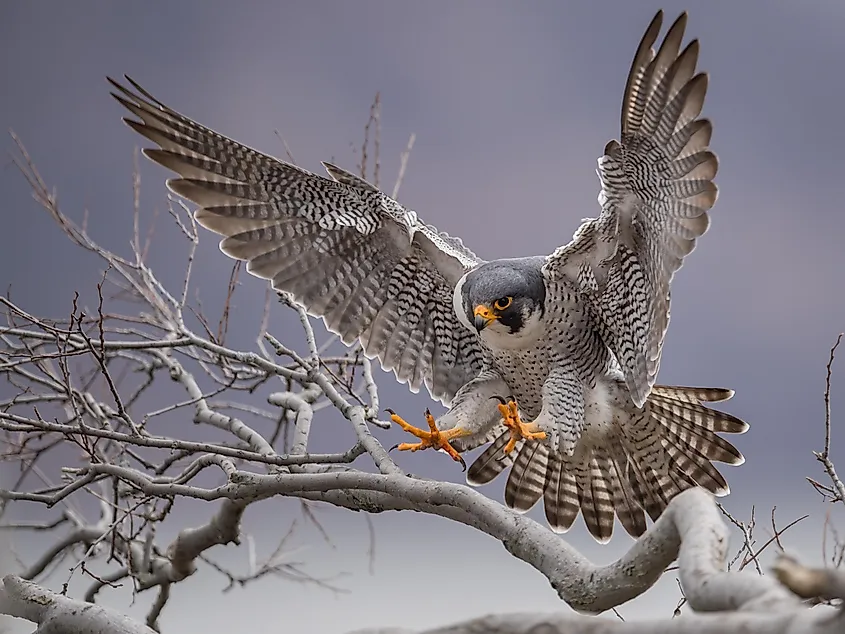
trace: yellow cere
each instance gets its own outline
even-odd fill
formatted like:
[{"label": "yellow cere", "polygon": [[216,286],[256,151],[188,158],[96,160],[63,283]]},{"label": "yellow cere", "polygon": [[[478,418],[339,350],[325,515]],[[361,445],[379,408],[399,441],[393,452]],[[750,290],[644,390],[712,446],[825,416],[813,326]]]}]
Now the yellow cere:
[{"label": "yellow cere", "polygon": [[496,319],[496,315],[493,312],[488,306],[484,305],[479,305],[474,308],[474,315],[479,316],[483,318],[488,320],[492,320]]}]

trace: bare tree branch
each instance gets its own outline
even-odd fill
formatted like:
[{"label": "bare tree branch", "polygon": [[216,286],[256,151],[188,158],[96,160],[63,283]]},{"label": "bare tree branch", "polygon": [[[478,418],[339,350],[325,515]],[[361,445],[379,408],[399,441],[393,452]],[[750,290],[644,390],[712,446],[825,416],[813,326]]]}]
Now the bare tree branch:
[{"label": "bare tree branch", "polygon": [[826,375],[824,396],[825,412],[824,426],[825,430],[825,436],[824,447],[821,452],[815,452],[815,456],[822,464],[833,485],[831,492],[835,501],[845,503],[845,485],[838,475],[830,456],[831,430],[831,413],[830,400],[832,367],[836,351],[842,341],[843,333],[840,333],[830,351],[829,358],[826,368]]},{"label": "bare tree branch", "polygon": [[34,634],[89,634],[99,632],[114,634],[153,634],[153,630],[134,621],[108,608],[76,601],[50,591],[22,578],[9,575],[3,578],[3,584],[0,588],[0,613],[22,618],[38,624]]}]

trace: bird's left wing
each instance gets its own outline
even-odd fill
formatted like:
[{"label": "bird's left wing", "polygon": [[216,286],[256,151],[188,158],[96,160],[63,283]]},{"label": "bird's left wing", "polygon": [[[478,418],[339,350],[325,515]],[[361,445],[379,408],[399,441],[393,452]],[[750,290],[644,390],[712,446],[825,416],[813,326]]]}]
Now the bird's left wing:
[{"label": "bird's left wing", "polygon": [[246,261],[248,272],[271,281],[275,289],[288,292],[314,316],[318,317],[348,345],[360,339],[365,355],[378,358],[383,368],[391,371],[416,392],[424,383],[433,397],[448,404],[459,390],[481,372],[483,352],[477,337],[459,322],[453,310],[453,290],[461,275],[482,261],[459,240],[435,229],[367,182],[331,164],[324,164],[332,181],[259,152],[207,128],[162,104],[127,77],[135,92],[110,79],[119,94],[112,95],[141,121],[123,119],[129,126],[161,148],[143,150],[146,156],[181,176],[168,182],[169,189],[200,206],[195,215],[200,225],[224,237],[219,247],[232,258]]},{"label": "bird's left wing", "polygon": [[656,54],[653,48],[662,24],[662,10],[653,18],[639,46],[632,65],[623,98],[620,141],[609,141],[599,162],[601,215],[582,223],[570,243],[557,249],[543,265],[547,283],[561,282],[577,288],[598,321],[603,338],[620,363],[634,404],[643,406],[657,375],[670,312],[670,282],[709,225],[708,210],[715,204],[718,189],[713,182],[719,162],[709,147],[712,128],[708,120],[699,117],[707,89],[707,74],[695,72],[699,48],[696,39],[680,50],[686,24],[685,12],[673,23]]}]

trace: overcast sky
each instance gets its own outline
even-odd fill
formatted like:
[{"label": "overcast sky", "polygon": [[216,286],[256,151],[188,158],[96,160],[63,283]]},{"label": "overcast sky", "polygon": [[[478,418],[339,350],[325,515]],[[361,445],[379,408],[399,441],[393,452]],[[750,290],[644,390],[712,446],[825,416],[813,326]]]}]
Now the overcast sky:
[{"label": "overcast sky", "polygon": [[[409,133],[418,135],[399,199],[437,227],[459,236],[483,258],[547,253],[569,240],[581,218],[597,214],[595,163],[608,139],[618,136],[619,107],[630,60],[645,27],[660,4],[653,2],[350,1],[351,2],[5,2],[0,7],[0,125],[18,133],[67,213],[80,221],[86,208],[94,237],[126,254],[131,227],[133,153],[143,140],[121,123],[122,109],[110,98],[104,76],[129,74],[167,104],[204,124],[270,154],[285,156],[277,130],[302,166],[318,171],[322,159],[353,169],[374,92],[382,92],[382,182],[391,187]],[[741,468],[722,468],[733,488],[726,506],[746,519],[754,503],[764,532],[773,504],[784,521],[810,513],[786,543],[817,564],[825,509],[803,478],[824,478],[811,452],[822,445],[824,368],[829,348],[845,324],[842,182],[845,5],[835,0],[716,2],[666,0],[666,26],[685,8],[690,12],[688,36],[701,39],[700,68],[711,72],[705,115],[714,121],[713,147],[720,157],[719,195],[710,230],[674,280],[672,317],[659,383],[732,387],[738,394],[725,408],[751,423],[751,430],[735,442],[748,460]],[[544,579],[489,538],[442,520],[403,513],[375,517],[377,547],[374,573],[367,569],[367,523],[358,515],[330,509],[321,514],[336,543],[328,547],[311,528],[301,533],[299,557],[316,573],[346,573],[336,581],[349,592],[340,595],[274,578],[221,595],[225,580],[208,569],[176,587],[162,620],[168,632],[247,630],[269,623],[329,633],[370,625],[403,624],[426,626],[499,610],[566,610]],[[6,161],[0,177],[6,231],[0,232],[0,283],[33,313],[66,316],[74,289],[90,297],[102,272],[96,259],[73,248],[31,198],[21,175]],[[194,280],[207,305],[220,305],[232,266],[204,233]],[[296,507],[271,500],[249,510],[246,525],[266,552],[294,517]],[[620,609],[624,616],[671,615],[679,592],[669,575],[654,591]],[[610,545],[598,546],[586,535],[581,518],[566,539],[598,563],[612,561],[632,542],[619,527]],[[238,291],[235,316],[251,340],[266,287],[250,277]],[[426,394],[412,395],[381,373],[382,402],[411,419],[431,404]],[[404,469],[460,482],[461,474],[447,457],[429,452],[398,457]],[[144,161],[141,166],[144,221],[164,204],[166,171]],[[156,272],[177,285],[186,250],[175,234],[156,244]],[[102,593],[106,603],[142,616],[153,596],[131,597],[117,590]],[[350,434],[333,423],[315,427],[317,450],[344,445]],[[200,523],[215,509],[188,501],[181,521]],[[835,399],[834,457],[845,455],[845,434]],[[245,549],[217,547],[214,557],[243,565]],[[18,538],[15,551],[28,563],[37,556],[37,543]],[[444,601],[438,612],[419,604],[431,586]],[[501,500],[503,480],[483,489]],[[447,540],[441,549],[419,548],[432,540]],[[391,445],[401,436],[378,432]],[[64,581],[66,565],[52,582]]]}]

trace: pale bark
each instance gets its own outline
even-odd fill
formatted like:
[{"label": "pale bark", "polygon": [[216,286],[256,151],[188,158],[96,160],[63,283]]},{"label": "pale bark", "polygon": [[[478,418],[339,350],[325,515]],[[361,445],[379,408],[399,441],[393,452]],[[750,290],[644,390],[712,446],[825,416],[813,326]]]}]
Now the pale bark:
[{"label": "pale bark", "polygon": [[28,620],[39,625],[33,634],[155,634],[153,630],[111,609],[95,604],[74,600],[51,591],[32,582],[13,575],[6,575],[0,588],[0,613]]},{"label": "pale bark", "polygon": [[840,610],[835,614],[804,610],[785,614],[771,613],[743,613],[683,616],[673,619],[621,622],[617,619],[564,615],[510,614],[489,616],[440,628],[421,630],[391,628],[358,630],[349,634],[841,634],[845,629],[845,620]]}]

